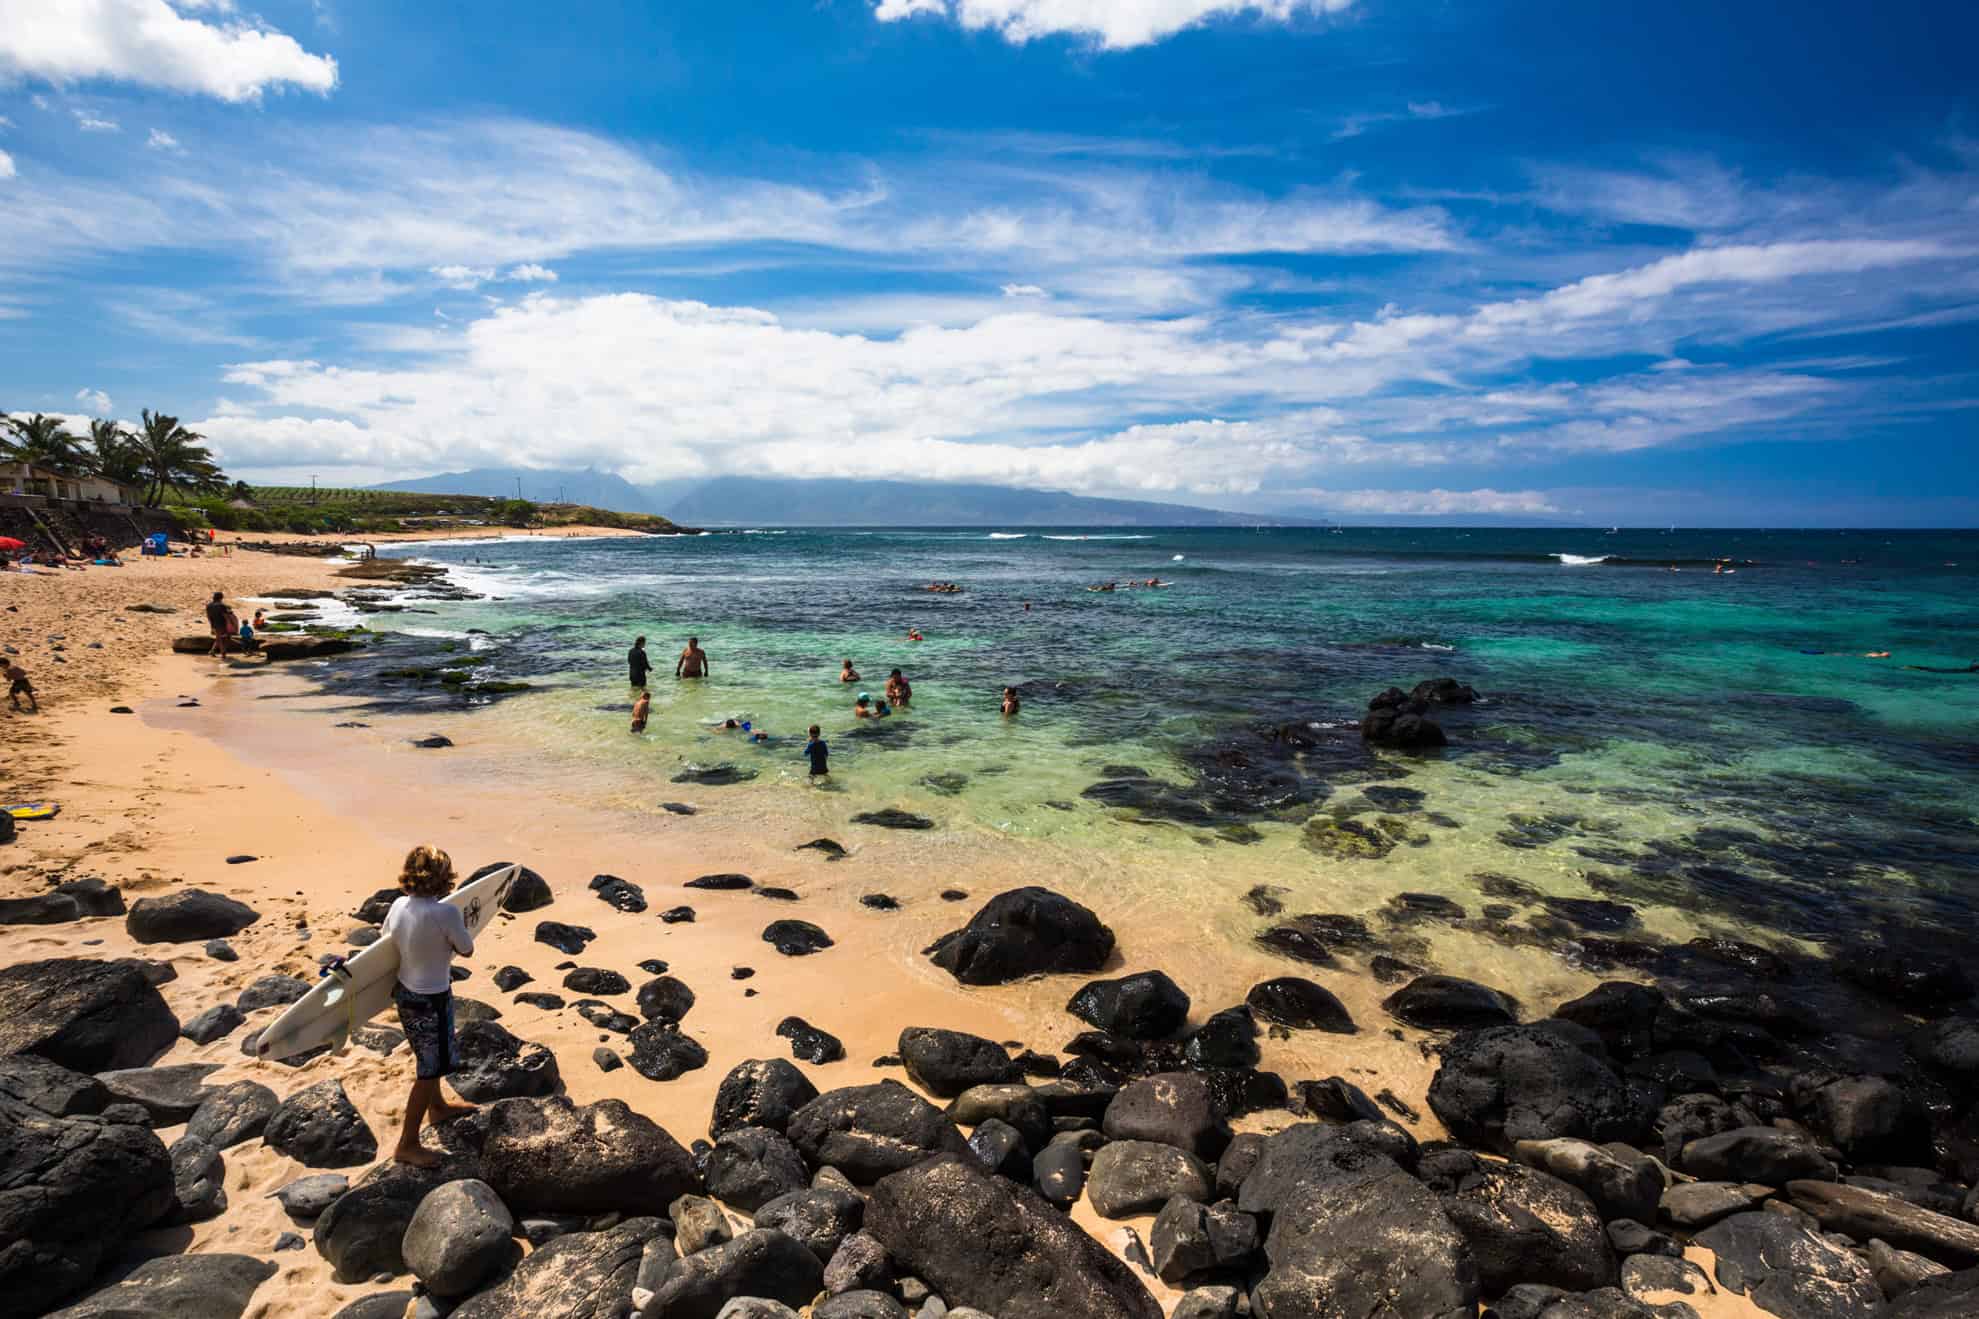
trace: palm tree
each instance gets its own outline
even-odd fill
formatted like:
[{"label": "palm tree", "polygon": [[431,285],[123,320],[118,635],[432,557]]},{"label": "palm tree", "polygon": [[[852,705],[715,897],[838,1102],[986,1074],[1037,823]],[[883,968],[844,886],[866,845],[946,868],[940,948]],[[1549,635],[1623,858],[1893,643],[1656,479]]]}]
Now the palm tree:
[{"label": "palm tree", "polygon": [[253,495],[252,488],[245,480],[237,480],[233,482],[229,498],[245,502],[252,502]]},{"label": "palm tree", "polygon": [[0,448],[10,457],[16,460],[73,473],[88,467],[88,457],[74,435],[67,431],[64,419],[36,413],[25,419],[11,415],[3,415],[9,438],[0,436]]},{"label": "palm tree", "polygon": [[204,494],[219,494],[225,491],[226,483],[219,467],[206,447],[199,443],[204,437],[181,426],[177,418],[145,409],[142,414],[143,427],[136,440],[140,453],[140,465],[149,482],[146,497],[147,506],[157,506],[169,489],[182,489]]},{"label": "palm tree", "polygon": [[134,486],[141,484],[144,478],[143,458],[135,437],[118,421],[107,419],[94,419],[89,422],[90,466],[96,475],[121,485]]}]

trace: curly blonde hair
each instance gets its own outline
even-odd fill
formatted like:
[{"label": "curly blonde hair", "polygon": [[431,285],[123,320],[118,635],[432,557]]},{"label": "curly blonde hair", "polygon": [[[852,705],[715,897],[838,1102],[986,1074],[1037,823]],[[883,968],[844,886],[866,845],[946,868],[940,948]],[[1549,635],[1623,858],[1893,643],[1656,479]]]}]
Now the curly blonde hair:
[{"label": "curly blonde hair", "polygon": [[406,856],[399,879],[399,888],[411,895],[435,899],[443,897],[451,891],[455,882],[455,873],[452,861],[446,852],[430,845],[421,845],[412,849]]}]

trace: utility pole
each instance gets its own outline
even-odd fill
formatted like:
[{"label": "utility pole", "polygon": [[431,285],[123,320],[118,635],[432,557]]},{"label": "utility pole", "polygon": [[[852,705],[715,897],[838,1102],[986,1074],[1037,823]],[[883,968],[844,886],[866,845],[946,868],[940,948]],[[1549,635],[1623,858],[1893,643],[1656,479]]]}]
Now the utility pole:
[{"label": "utility pole", "polygon": [[314,504],[318,501],[317,488],[317,483],[318,477],[312,473],[310,478],[311,482],[311,503]]},{"label": "utility pole", "polygon": [[514,480],[516,480],[517,496],[519,502],[522,498],[522,482],[519,473]]}]

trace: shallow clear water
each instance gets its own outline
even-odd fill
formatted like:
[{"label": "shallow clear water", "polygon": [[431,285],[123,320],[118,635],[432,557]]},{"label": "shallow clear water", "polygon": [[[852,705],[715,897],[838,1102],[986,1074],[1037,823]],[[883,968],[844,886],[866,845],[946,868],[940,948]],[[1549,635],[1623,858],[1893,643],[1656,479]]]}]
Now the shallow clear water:
[{"label": "shallow clear water", "polygon": [[[1612,897],[1635,906],[1652,932],[1723,927],[1823,940],[1868,923],[1969,924],[1979,892],[1979,674],[1933,674],[1902,666],[1964,666],[1979,657],[1979,537],[1971,533],[1626,532],[1511,530],[795,531],[591,541],[527,538],[394,549],[446,566],[483,601],[410,602],[432,614],[373,614],[368,623],[480,649],[489,673],[542,685],[487,712],[559,764],[568,787],[630,803],[720,792],[810,794],[800,749],[806,724],[819,723],[832,747],[831,817],[888,805],[930,816],[946,830],[988,830],[1092,851],[1169,849],[1196,869],[1206,848],[1231,870],[1317,896],[1290,909],[1356,910],[1417,888],[1481,905],[1478,874],[1510,874],[1554,895]],[[1477,688],[1480,704],[1447,714],[1451,750],[1431,758],[1366,755],[1352,727],[1375,692],[1447,674]],[[656,665],[649,733],[629,736],[624,651],[643,632]],[[912,710],[878,724],[851,718],[855,691],[878,693],[895,665],[915,684]],[[1344,859],[1307,825],[1355,820],[1388,840],[1385,856]],[[712,682],[675,683],[672,659],[691,632],[712,656]],[[722,763],[757,772],[737,788],[674,787],[673,774]],[[708,727],[731,715],[772,733],[766,748]],[[1172,587],[1092,593],[1089,584],[1159,576]],[[1020,717],[999,716],[1004,684],[1024,692]],[[1321,743],[1296,751],[1274,732],[1287,727]],[[848,656],[864,678],[855,688],[836,681]],[[962,594],[925,593],[931,579],[962,583]]]}]

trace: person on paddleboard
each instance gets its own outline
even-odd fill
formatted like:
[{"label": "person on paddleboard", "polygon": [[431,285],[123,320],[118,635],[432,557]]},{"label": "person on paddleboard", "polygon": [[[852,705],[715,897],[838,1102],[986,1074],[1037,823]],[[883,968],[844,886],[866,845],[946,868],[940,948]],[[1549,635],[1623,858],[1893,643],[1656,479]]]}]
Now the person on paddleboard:
[{"label": "person on paddleboard", "polygon": [[451,1073],[456,1065],[451,967],[454,955],[471,956],[475,946],[460,909],[443,901],[455,884],[455,871],[447,852],[422,844],[408,853],[398,882],[404,894],[393,902],[383,922],[382,934],[395,943],[401,960],[392,997],[416,1065],[416,1077],[408,1098],[402,1132],[393,1156],[396,1162],[424,1168],[437,1167],[441,1158],[420,1142],[421,1125],[428,1119],[437,1124],[473,1113],[474,1106],[448,1103],[441,1094],[440,1078]]}]

